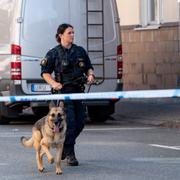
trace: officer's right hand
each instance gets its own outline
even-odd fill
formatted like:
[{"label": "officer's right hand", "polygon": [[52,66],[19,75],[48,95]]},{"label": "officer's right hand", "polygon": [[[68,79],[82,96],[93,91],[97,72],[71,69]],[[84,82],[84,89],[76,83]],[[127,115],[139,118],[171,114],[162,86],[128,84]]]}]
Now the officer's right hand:
[{"label": "officer's right hand", "polygon": [[57,82],[53,82],[51,85],[54,90],[58,90],[62,89],[62,84]]}]

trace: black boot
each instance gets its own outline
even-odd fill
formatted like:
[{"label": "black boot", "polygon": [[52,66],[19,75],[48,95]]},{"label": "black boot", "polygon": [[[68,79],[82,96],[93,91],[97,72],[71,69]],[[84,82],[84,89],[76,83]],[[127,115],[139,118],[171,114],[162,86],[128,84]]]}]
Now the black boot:
[{"label": "black boot", "polygon": [[66,162],[68,166],[78,166],[79,164],[78,160],[76,158],[74,149],[74,145],[65,145],[63,151],[61,160],[67,159],[66,160]]},{"label": "black boot", "polygon": [[76,159],[75,155],[68,155],[67,157],[66,155],[67,165],[72,166],[78,166],[79,164],[78,160]]}]

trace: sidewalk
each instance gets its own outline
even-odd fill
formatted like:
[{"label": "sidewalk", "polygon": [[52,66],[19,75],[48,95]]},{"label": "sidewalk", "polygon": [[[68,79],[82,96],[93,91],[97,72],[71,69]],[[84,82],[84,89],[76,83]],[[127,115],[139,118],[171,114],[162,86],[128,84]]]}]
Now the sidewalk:
[{"label": "sidewalk", "polygon": [[131,123],[139,123],[149,125],[161,126],[170,127],[180,127],[180,98],[163,98],[159,99],[123,99],[119,101],[116,105],[116,111],[112,116],[115,120],[120,121],[125,121]]}]

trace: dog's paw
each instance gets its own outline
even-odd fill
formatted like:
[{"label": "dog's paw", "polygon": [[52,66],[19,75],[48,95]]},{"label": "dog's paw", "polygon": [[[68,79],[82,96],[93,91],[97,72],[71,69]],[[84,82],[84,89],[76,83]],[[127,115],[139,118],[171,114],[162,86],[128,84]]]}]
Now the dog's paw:
[{"label": "dog's paw", "polygon": [[61,175],[62,174],[62,170],[60,169],[56,169],[56,175]]},{"label": "dog's paw", "polygon": [[54,158],[50,158],[49,160],[48,158],[48,163],[51,164],[55,163],[54,162]]}]

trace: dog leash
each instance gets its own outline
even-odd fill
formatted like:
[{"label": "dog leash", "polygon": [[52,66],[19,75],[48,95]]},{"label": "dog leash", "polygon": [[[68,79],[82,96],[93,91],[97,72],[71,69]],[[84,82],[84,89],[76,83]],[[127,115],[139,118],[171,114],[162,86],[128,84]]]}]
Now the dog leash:
[{"label": "dog leash", "polygon": [[[66,86],[71,84],[74,85],[72,84],[77,84],[77,82],[82,81],[80,82],[84,82],[84,84],[87,84],[87,77],[85,76],[83,77],[78,78],[74,81],[70,81],[63,84],[63,86]],[[100,83],[97,79],[96,81],[94,76],[94,82],[88,85],[88,88],[86,93],[89,93],[92,86],[93,85],[99,85]],[[53,89],[51,90],[52,94],[61,94],[61,90],[55,90]],[[56,106],[59,106],[59,104],[61,100],[57,99],[59,100],[53,100],[56,101]]]}]

